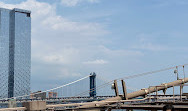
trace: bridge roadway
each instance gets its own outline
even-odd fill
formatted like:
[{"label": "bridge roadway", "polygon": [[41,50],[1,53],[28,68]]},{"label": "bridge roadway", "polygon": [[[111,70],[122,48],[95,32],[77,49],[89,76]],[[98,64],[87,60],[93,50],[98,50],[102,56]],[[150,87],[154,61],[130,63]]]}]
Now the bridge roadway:
[{"label": "bridge roadway", "polygon": [[[34,101],[47,101],[45,102],[50,103],[65,102],[73,102],[71,103],[77,102],[75,103],[80,102],[85,102],[98,101],[114,97],[116,96],[98,96],[94,98],[92,97],[86,96],[82,96],[84,97],[66,97],[54,98],[38,99],[16,99],[16,102],[19,103]],[[9,100],[0,100],[0,104],[8,104],[9,102]],[[158,95],[158,97],[173,97],[173,95]],[[155,97],[156,99],[156,95],[149,95],[154,98]],[[174,95],[175,98],[179,97],[179,95]]]},{"label": "bridge roadway", "polygon": [[[84,108],[80,108],[80,110],[72,108],[67,108],[65,107],[72,106],[78,107],[83,105],[87,105],[91,104],[87,102],[85,103],[77,103],[61,104],[51,105],[47,105],[47,108],[50,108],[55,107],[54,111],[62,111],[73,110],[77,111],[83,110],[102,109],[106,109],[110,108],[115,109],[149,109],[150,106],[152,110],[153,109],[162,109],[165,104],[174,104],[176,109],[188,109],[188,102],[185,102],[188,100],[186,96],[183,96],[183,101],[180,100],[180,96],[171,97],[171,96],[168,97],[162,96],[156,99],[156,97],[155,96],[149,97],[148,97],[141,99],[124,100],[116,101],[105,101],[106,105],[101,105],[103,106],[98,105],[99,101],[95,101],[96,106],[94,107]],[[116,102],[116,104],[110,105],[109,104],[113,102]],[[104,110],[100,110],[98,111],[102,111]],[[138,107],[141,106],[143,107]],[[175,99],[175,103],[174,101]]]},{"label": "bridge roadway", "polygon": [[[171,96],[168,97],[162,96],[157,99],[157,102],[155,96],[149,97],[148,95],[148,97],[141,99],[123,100],[117,101],[116,102],[116,104],[112,105],[110,105],[107,103],[111,103],[116,101],[113,101],[106,101],[107,104],[106,105],[101,106],[99,105],[95,106],[95,110],[96,108],[103,109],[108,109],[109,107],[113,109],[118,109],[116,108],[123,109],[149,109],[150,106],[152,110],[153,109],[161,109],[164,105],[165,104],[171,102],[169,103],[173,103],[175,106],[176,109],[188,109],[188,100],[186,96],[183,96],[183,101],[180,101],[180,96],[171,97]],[[52,108],[55,111],[59,111],[72,110],[75,108],[72,108],[77,106],[84,105],[88,105],[92,102],[85,102],[81,103],[73,103],[55,104],[46,104],[46,108],[51,111]],[[12,111],[16,109],[17,110],[28,110],[24,107],[18,107],[16,108],[8,108],[0,109],[0,111]],[[100,103],[99,101],[95,101],[96,104]],[[93,109],[91,106],[90,108],[86,108],[89,110],[89,109]],[[177,101],[174,103],[174,98]],[[153,101],[149,102],[151,98],[152,100]],[[36,100],[35,102],[37,102]],[[41,100],[40,102],[42,102]],[[79,109],[78,111],[80,111]],[[142,107],[139,107],[140,106]]]},{"label": "bridge roadway", "polygon": [[[95,98],[87,96],[83,96],[85,97],[67,97],[53,98],[39,99],[16,99],[16,102],[19,103],[34,101],[47,101],[45,102],[50,103],[65,102],[86,102],[97,101],[107,99],[112,97],[116,97],[114,96],[96,96]],[[8,104],[9,100],[0,100],[0,104]]]}]

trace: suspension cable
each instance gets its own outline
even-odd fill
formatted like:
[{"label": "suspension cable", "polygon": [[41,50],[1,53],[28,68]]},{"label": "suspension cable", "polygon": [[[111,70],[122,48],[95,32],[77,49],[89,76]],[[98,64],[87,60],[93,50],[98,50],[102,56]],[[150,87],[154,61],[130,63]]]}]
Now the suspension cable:
[{"label": "suspension cable", "polygon": [[185,65],[180,65],[172,67],[170,67],[158,70],[147,72],[139,74],[137,74],[125,77],[116,79],[117,80],[121,80],[124,79],[122,80],[126,79],[130,79],[143,76],[152,74],[161,72],[165,71],[176,68],[177,67],[187,66],[188,64],[183,64]]},{"label": "suspension cable", "polygon": [[7,98],[0,99],[1,100],[9,99],[13,98],[17,99],[16,98],[28,97],[27,96],[39,94],[47,92],[61,88],[66,87],[64,86],[69,86],[70,85],[78,82],[87,78],[91,76],[92,75],[87,75],[89,76],[86,76],[82,78],[69,83],[59,86],[55,88],[50,89],[45,91],[38,92],[31,94],[20,96],[15,97]]},{"label": "suspension cable", "polygon": [[[168,70],[173,69],[177,67],[178,67],[182,66],[183,68],[183,72],[184,70],[184,66],[187,66],[188,64],[183,64],[185,65],[181,65],[173,67],[166,68],[158,70],[147,72],[139,74],[134,74],[136,75],[127,76],[122,78],[114,79],[118,81],[126,79],[130,79],[139,77],[152,74]],[[31,94],[15,97],[11,97],[14,98],[19,98],[26,97],[32,95],[39,94],[50,91],[62,88],[66,86],[69,86],[70,85],[78,82],[91,76],[90,74],[89,76],[87,76],[72,82],[58,87],[50,89],[45,91],[37,92],[33,94]],[[88,91],[88,90],[81,93],[78,95],[82,94],[85,94],[87,91],[87,93],[90,92],[94,91],[94,90],[102,88],[112,83],[114,80],[112,80],[110,81],[105,83],[101,85],[96,87],[96,88],[91,89]],[[5,98],[2,100],[6,99],[12,99],[10,98]],[[184,78],[185,76],[185,71],[184,73]],[[1,100],[3,99],[0,99]]]},{"label": "suspension cable", "polygon": [[[157,73],[165,71],[176,68],[177,67],[187,66],[188,64],[183,64],[185,65],[180,65],[166,68],[158,70],[156,70],[152,71],[139,74],[135,74],[135,75],[128,76],[121,78],[115,79],[115,80],[120,81],[122,80],[135,78],[143,76]],[[113,82],[114,80],[113,80],[110,81],[105,83],[99,86],[97,86],[97,87],[90,90],[85,91],[82,93],[80,94],[85,94],[87,92],[88,93],[89,91],[89,93],[97,89],[97,88],[101,89],[100,88],[105,86],[103,85],[108,85],[108,84]]]}]

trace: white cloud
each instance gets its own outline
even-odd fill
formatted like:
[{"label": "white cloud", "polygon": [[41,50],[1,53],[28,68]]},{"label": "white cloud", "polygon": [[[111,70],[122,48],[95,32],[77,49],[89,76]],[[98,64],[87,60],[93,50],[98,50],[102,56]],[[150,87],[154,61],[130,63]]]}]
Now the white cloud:
[{"label": "white cloud", "polygon": [[[93,40],[96,40],[101,36],[108,33],[109,32],[105,30],[103,25],[97,23],[85,22],[76,22],[59,15],[56,14],[56,5],[42,2],[39,2],[35,0],[28,0],[18,4],[7,4],[3,2],[0,2],[0,7],[9,9],[18,8],[22,9],[31,10],[32,14],[31,13],[32,21],[32,64],[39,64],[43,65],[48,64],[53,64],[55,65],[44,70],[53,70],[54,67],[57,67],[57,65],[61,66],[62,65],[79,64],[81,55],[79,51],[82,50],[81,47],[85,47],[86,44],[93,42]],[[33,65],[32,68],[32,72],[36,72],[33,74],[40,75],[41,69]],[[68,76],[72,76],[74,71],[73,70],[70,65],[70,67],[65,67],[70,71],[65,74]],[[61,68],[60,66],[59,69],[55,68],[60,72]],[[58,75],[58,73],[54,73],[54,76]],[[91,2],[95,2],[93,1],[88,1]]]},{"label": "white cloud", "polygon": [[120,49],[113,50],[101,45],[100,47],[99,45],[100,50],[106,54],[109,55],[113,57],[124,56],[143,56],[143,53],[139,51],[130,50]]},{"label": "white cloud", "polygon": [[188,4],[187,0],[164,0],[166,1],[162,0],[157,0],[155,6],[160,7],[165,7],[169,6],[180,5],[180,6],[184,5],[188,5]]},{"label": "white cloud", "polygon": [[[72,48],[65,48],[61,50],[56,50],[54,54],[53,51],[51,54],[45,55],[45,51],[44,53],[39,55],[39,57],[36,57],[46,63],[51,64],[58,64],[62,65],[66,64],[70,64],[74,62],[76,62],[77,57],[76,59],[75,55],[76,57],[79,53],[80,52],[76,49]],[[50,49],[49,50],[50,52]]]},{"label": "white cloud", "polygon": [[[33,28],[34,32],[36,28],[40,28],[40,29],[42,28],[40,27],[46,28],[50,30],[60,30],[64,32],[71,32],[78,33],[81,35],[85,35],[90,36],[104,34],[108,33],[107,31],[102,28],[105,28],[101,25],[97,23],[91,23],[75,22],[67,19],[63,17],[56,14],[56,7],[55,5],[51,5],[47,3],[39,2],[35,0],[28,0],[25,2],[21,2],[23,3],[12,5],[14,4],[6,4],[2,2],[0,2],[0,7],[7,8],[11,9],[16,7],[17,8],[25,9],[33,11],[32,12],[32,19],[34,30]],[[90,2],[94,2],[93,0],[89,0]]]},{"label": "white cloud", "polygon": [[102,64],[107,64],[109,62],[102,59],[96,59],[98,60],[90,61],[82,62],[85,64],[97,64],[95,65]]},{"label": "white cloud", "polygon": [[[126,60],[130,60],[130,58],[134,58],[143,54],[139,51],[119,49],[114,50],[105,47],[105,42],[111,39],[105,37],[110,33],[104,28],[106,27],[102,24],[90,22],[82,22],[70,20],[63,16],[57,15],[56,10],[56,5],[42,2],[39,2],[35,0],[28,0],[19,4],[6,4],[0,1],[0,7],[9,8],[11,9],[16,7],[17,8],[31,10],[32,14],[31,13],[32,21],[32,78],[35,84],[36,80],[40,81],[44,80],[50,81],[56,79],[60,79],[73,78],[80,76],[84,76],[89,73],[94,71],[99,72],[102,70],[105,71],[104,67],[108,68],[110,65],[114,65],[114,61],[118,67],[119,63],[119,59],[120,61],[129,62]],[[102,64],[100,65],[91,65],[92,64]],[[99,58],[104,58],[107,60],[99,59]],[[84,65],[89,63],[90,65]],[[94,1],[88,1],[91,2],[96,2]]]},{"label": "white cloud", "polygon": [[83,2],[92,3],[96,3],[100,1],[98,0],[61,0],[62,5],[69,6],[70,7],[78,5],[78,4]]},{"label": "white cloud", "polygon": [[168,49],[168,48],[162,45],[155,44],[149,43],[142,43],[141,45],[137,46],[133,46],[133,48],[146,50],[155,51],[164,51]]},{"label": "white cloud", "polygon": [[55,63],[53,62],[58,63],[65,63],[66,62],[63,56],[59,55],[53,55],[49,56],[46,56],[42,59],[45,61],[51,63]]},{"label": "white cloud", "polygon": [[[80,34],[78,35],[90,36],[107,34],[108,32],[103,29],[103,26],[97,23],[84,23],[74,22],[64,18],[60,16],[53,16],[46,18],[43,22],[42,20],[42,25],[43,25],[47,28],[49,28],[53,30],[67,32],[72,32]],[[96,33],[97,32],[99,33]]]},{"label": "white cloud", "polygon": [[67,68],[63,68],[59,71],[61,72],[61,76],[59,73],[58,78],[62,78],[66,76],[67,77],[71,77],[69,76],[74,77],[81,77],[82,75],[83,74],[72,72],[70,72]]},{"label": "white cloud", "polygon": [[159,45],[158,38],[155,36],[159,36],[161,35],[151,34],[142,34],[144,33],[138,35],[138,42],[137,40],[136,44],[133,45],[132,48],[135,49],[153,51],[165,51],[169,49],[167,46],[160,44]]}]

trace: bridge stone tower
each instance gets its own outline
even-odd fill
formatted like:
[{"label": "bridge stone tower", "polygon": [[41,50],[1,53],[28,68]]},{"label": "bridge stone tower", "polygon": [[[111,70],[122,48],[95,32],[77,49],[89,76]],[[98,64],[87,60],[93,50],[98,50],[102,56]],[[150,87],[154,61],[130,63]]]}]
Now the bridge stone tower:
[{"label": "bridge stone tower", "polygon": [[96,73],[94,72],[89,75],[91,75],[90,78],[90,94],[89,92],[90,96],[90,97],[94,97],[95,99],[96,95]]}]

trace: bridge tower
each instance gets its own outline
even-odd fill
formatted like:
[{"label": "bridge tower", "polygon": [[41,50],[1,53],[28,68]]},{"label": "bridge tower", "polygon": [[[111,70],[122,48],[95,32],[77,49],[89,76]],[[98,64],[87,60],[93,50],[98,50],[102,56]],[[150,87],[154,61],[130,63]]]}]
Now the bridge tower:
[{"label": "bridge tower", "polygon": [[90,93],[90,97],[94,97],[95,99],[96,95],[96,73],[94,72],[89,74],[91,75],[90,78],[90,90],[89,95]]}]

